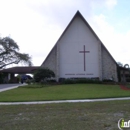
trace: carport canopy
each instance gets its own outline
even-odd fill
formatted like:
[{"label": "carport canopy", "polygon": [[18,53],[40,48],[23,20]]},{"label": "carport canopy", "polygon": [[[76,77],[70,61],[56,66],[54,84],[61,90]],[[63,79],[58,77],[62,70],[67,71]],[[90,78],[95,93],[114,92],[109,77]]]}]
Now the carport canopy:
[{"label": "carport canopy", "polygon": [[19,67],[14,67],[1,70],[0,71],[1,72],[6,73],[19,74],[24,74],[28,73],[32,74],[35,70],[39,68],[41,66],[17,66]]}]

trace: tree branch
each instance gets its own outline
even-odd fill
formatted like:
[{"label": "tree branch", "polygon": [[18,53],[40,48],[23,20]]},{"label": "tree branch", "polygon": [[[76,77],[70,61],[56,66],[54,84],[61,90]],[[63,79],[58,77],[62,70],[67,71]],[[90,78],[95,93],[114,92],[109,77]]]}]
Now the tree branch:
[{"label": "tree branch", "polygon": [[10,62],[10,63],[2,65],[1,67],[0,65],[0,69],[1,69],[6,66],[12,64],[17,64],[21,61],[20,60],[18,61]]},{"label": "tree branch", "polygon": [[12,39],[8,37],[6,37],[2,39],[0,37],[0,69],[8,65],[13,64],[19,64],[17,63],[22,62],[29,65],[32,65],[31,58],[28,54],[18,52],[19,48],[16,42]]}]

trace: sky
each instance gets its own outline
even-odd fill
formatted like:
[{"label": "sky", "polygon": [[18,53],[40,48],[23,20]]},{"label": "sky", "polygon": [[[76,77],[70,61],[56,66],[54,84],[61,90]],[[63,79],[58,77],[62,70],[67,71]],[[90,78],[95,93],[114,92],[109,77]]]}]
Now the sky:
[{"label": "sky", "polygon": [[21,53],[28,53],[32,58],[33,65],[40,66],[46,57],[61,35],[77,11],[78,9],[80,12],[92,28],[114,58],[116,62],[120,62],[124,64],[130,64],[130,21],[130,0],[0,0],[0,37],[4,37],[9,36],[16,41],[19,46]]}]

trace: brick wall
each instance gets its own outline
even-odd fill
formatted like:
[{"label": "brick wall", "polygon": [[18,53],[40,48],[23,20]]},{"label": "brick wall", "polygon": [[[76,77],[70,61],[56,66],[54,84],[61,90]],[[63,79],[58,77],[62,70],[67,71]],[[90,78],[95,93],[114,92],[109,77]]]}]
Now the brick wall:
[{"label": "brick wall", "polygon": [[115,81],[119,81],[117,79],[117,66],[114,60],[113,59],[104,47],[102,44],[102,79],[107,79],[114,78]]}]

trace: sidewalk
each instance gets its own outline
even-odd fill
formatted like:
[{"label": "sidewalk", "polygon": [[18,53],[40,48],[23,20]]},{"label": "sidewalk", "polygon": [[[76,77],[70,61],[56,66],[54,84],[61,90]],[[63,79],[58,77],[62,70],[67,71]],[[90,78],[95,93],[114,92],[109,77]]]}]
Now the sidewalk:
[{"label": "sidewalk", "polygon": [[[4,89],[4,86],[1,90],[0,88],[0,92],[6,91],[9,90],[16,88],[20,86],[24,86],[28,84],[3,84],[5,87]],[[5,86],[8,85],[13,85],[11,87],[7,87]],[[0,85],[2,85],[1,83]]]},{"label": "sidewalk", "polygon": [[125,100],[130,100],[130,97],[125,97],[123,98],[112,98],[98,99],[91,99],[77,100],[64,100],[50,101],[39,101],[25,102],[0,102],[0,105],[18,105],[25,104],[23,105],[37,104],[44,104],[59,103],[71,103],[86,102],[97,102],[106,101],[110,101]]}]

